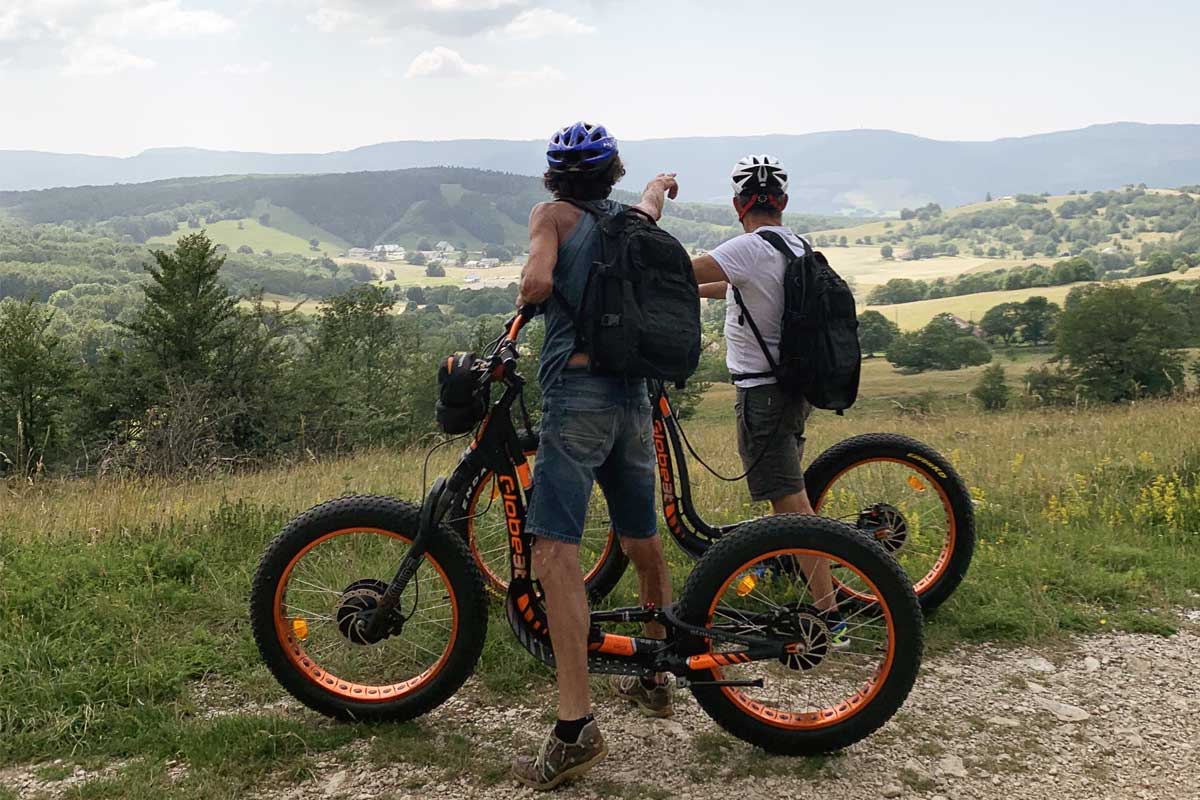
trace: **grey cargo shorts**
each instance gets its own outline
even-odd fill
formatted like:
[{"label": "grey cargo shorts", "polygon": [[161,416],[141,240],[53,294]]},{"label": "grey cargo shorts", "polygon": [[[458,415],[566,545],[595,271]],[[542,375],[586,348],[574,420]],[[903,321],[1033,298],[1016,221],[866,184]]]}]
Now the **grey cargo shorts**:
[{"label": "grey cargo shorts", "polygon": [[805,443],[804,436],[806,421],[813,408],[803,400],[792,400],[776,383],[748,388],[737,387],[736,398],[737,436],[739,453],[745,470],[750,470],[746,480],[753,501],[771,501],[802,492],[804,488],[802,461]]}]

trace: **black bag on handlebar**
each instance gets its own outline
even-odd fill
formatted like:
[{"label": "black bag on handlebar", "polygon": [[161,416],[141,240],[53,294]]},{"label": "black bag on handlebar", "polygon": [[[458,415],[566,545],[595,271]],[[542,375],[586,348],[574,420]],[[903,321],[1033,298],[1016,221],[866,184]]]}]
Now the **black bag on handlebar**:
[{"label": "black bag on handlebar", "polygon": [[597,219],[603,246],[601,260],[592,265],[579,309],[575,309],[556,286],[555,297],[576,325],[577,349],[590,355],[592,373],[673,381],[682,385],[698,367],[701,345],[699,293],[690,258],[683,246],[642,212],[628,207],[615,216],[599,211],[593,204],[569,201]]},{"label": "black bag on handlebar", "polygon": [[480,372],[474,368],[479,360],[471,353],[460,353],[448,358],[440,366],[438,375],[439,397],[436,408],[436,418],[439,426],[446,434],[457,435],[469,432],[482,420],[487,411],[488,398],[479,385]]}]

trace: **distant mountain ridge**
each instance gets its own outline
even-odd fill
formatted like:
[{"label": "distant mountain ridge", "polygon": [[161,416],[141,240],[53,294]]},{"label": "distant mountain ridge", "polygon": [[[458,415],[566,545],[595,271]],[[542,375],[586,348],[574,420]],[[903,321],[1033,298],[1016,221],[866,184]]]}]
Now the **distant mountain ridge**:
[{"label": "distant mountain ridge", "polygon": [[[939,141],[886,130],[857,130],[793,135],[677,138],[622,142],[622,153],[630,173],[621,188],[634,189],[661,169],[679,172],[684,199],[693,202],[728,202],[727,175],[734,160],[750,152],[769,152],[782,158],[793,173],[793,211],[816,213],[884,213],[933,201],[952,207],[984,198],[1030,191],[1061,193],[1076,189],[1098,190],[1133,183],[1168,186],[1200,182],[1200,124],[1161,125],[1112,123],[1082,129],[984,142]],[[439,166],[465,167],[534,176],[542,172],[541,141],[473,140],[397,141],[326,154],[279,154],[215,151],[191,148],[158,148],[127,158],[0,150],[0,191],[143,182],[170,178],[255,174],[309,174],[391,170]]]}]

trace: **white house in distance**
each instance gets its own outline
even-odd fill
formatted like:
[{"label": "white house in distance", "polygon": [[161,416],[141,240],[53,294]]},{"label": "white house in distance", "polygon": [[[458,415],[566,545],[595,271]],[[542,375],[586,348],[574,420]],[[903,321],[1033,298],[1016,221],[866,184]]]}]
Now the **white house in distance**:
[{"label": "white house in distance", "polygon": [[452,253],[456,252],[456,248],[450,243],[446,241],[439,241],[435,247],[436,250],[443,253]]},{"label": "white house in distance", "polygon": [[352,247],[347,252],[347,257],[352,258],[367,258],[371,255],[371,251],[366,248],[358,247]]},{"label": "white house in distance", "polygon": [[388,261],[403,261],[407,255],[404,247],[394,244],[376,245],[373,249],[375,260]]}]

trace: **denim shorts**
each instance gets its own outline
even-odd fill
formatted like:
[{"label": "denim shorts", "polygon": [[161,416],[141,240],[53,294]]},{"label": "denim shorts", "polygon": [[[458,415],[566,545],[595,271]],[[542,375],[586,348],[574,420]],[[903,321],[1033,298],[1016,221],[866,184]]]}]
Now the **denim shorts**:
[{"label": "denim shorts", "polygon": [[527,526],[532,536],[579,544],[594,483],[598,482],[606,498],[612,527],[620,537],[647,539],[657,534],[657,516],[655,506],[656,464],[651,431],[651,409],[644,381],[591,375],[584,369],[566,369],[544,393],[541,436],[534,471],[534,488],[530,504]]}]

